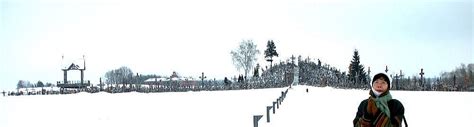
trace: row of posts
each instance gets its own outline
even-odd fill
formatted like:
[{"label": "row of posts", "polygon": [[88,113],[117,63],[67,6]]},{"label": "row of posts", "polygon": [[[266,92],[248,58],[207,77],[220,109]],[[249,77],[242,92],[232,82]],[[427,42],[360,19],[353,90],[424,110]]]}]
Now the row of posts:
[{"label": "row of posts", "polygon": [[[280,97],[277,98],[276,101],[272,102],[272,106],[266,106],[266,115],[267,123],[271,122],[270,121],[270,110],[273,109],[272,111],[274,115],[276,113],[276,109],[279,109],[279,105],[281,105],[281,104],[284,100],[285,99],[288,92],[288,89],[284,90],[286,91],[282,91]],[[258,121],[264,116],[262,115],[254,115],[253,118],[253,127],[258,127]]]}]

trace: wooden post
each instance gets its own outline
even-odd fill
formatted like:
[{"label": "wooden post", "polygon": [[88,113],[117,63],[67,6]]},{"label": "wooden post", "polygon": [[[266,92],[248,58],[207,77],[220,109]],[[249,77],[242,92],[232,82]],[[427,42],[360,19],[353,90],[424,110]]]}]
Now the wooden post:
[{"label": "wooden post", "polygon": [[267,108],[266,112],[267,118],[267,123],[271,122],[270,121],[270,112],[269,114],[271,107],[272,109],[272,106],[268,106],[265,108]]},{"label": "wooden post", "polygon": [[204,76],[204,72],[201,73],[203,74],[199,77],[201,80],[201,88],[204,87],[204,79],[208,77],[206,76]]},{"label": "wooden post", "polygon": [[[402,79],[404,75],[403,74],[401,69],[400,71],[399,78],[401,79],[399,79],[401,83],[396,83],[399,84],[403,84],[403,80]],[[398,86],[400,86],[399,89],[401,89],[401,85]]]},{"label": "wooden post", "polygon": [[282,99],[281,95],[278,99],[279,104],[281,105]]},{"label": "wooden post", "polygon": [[63,69],[64,74],[63,72],[64,76],[63,74],[64,77],[63,78],[63,84],[67,84],[67,71],[69,70]]},{"label": "wooden post", "polygon": [[419,73],[421,77],[420,78],[420,86],[421,84],[423,91],[425,88],[423,82],[423,75],[426,73],[423,72],[423,68],[421,68],[421,72]]},{"label": "wooden post", "polygon": [[275,108],[276,102],[273,102],[273,107],[272,105],[273,110],[273,114],[275,114]]},{"label": "wooden post", "polygon": [[277,109],[279,109],[279,105],[280,105],[279,99],[276,100]]},{"label": "wooden post", "polygon": [[253,118],[253,123],[254,127],[258,127],[258,121],[264,116],[262,115],[254,115]]}]

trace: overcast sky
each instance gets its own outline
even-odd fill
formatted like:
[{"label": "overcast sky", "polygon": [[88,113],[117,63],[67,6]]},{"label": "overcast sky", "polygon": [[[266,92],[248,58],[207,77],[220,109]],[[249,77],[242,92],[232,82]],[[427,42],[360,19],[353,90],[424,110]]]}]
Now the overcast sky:
[{"label": "overcast sky", "polygon": [[[359,49],[362,64],[371,68],[372,72],[382,72],[387,64],[391,74],[403,70],[406,75],[416,75],[422,67],[428,76],[437,76],[444,71],[450,71],[464,63],[474,63],[473,24],[473,4],[471,0],[386,0],[382,2],[369,0],[237,0],[233,1],[223,0],[179,0],[165,1],[143,0],[0,0],[0,89],[14,89],[18,80],[28,80],[35,83],[39,80],[54,83],[62,79],[61,63],[63,58],[70,60],[80,59],[84,54],[87,62],[86,79],[97,85],[100,77],[104,76],[105,72],[123,66],[129,66],[135,73],[146,74],[169,75],[174,71],[183,76],[197,77],[203,72],[210,78],[221,79],[239,74],[232,63],[230,51],[236,49],[241,41],[249,39],[253,40],[260,52],[259,63],[264,66],[269,65],[263,58],[263,51],[266,47],[266,42],[270,39],[275,40],[277,52],[281,55],[275,61],[285,60],[292,55],[300,55],[304,58],[318,59],[343,71],[347,71],[354,49]],[[69,79],[78,80],[80,75],[78,71],[69,73]]]}]

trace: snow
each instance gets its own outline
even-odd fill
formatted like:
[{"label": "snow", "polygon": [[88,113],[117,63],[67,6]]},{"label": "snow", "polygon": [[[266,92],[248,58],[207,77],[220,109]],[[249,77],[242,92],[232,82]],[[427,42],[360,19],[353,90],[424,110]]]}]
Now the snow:
[{"label": "snow", "polygon": [[[280,106],[280,110],[271,118],[271,122],[259,125],[259,127],[285,127],[292,126],[303,127],[326,126],[333,126],[342,127],[351,126],[357,110],[357,107],[362,100],[368,98],[368,90],[349,90],[328,88],[320,88],[300,86],[288,93],[286,102]],[[465,126],[473,127],[474,113],[474,93],[470,92],[453,92],[413,91],[397,91],[393,90],[391,93],[393,98],[401,101],[405,108],[405,115],[409,126],[420,127],[424,126],[435,127],[460,126],[467,127]],[[310,88],[307,94],[304,88]]]},{"label": "snow", "polygon": [[168,79],[166,78],[150,78],[146,80],[145,81],[145,82],[149,82],[162,81],[168,81]]},{"label": "snow", "polygon": [[[198,127],[202,126],[211,127],[253,127],[253,115],[264,115],[259,122],[259,127],[284,127],[295,126],[299,127],[330,126],[352,126],[352,121],[356,112],[358,104],[364,99],[368,97],[368,90],[348,90],[325,87],[295,86],[289,90],[286,98],[279,107],[274,114],[270,113],[271,122],[267,124],[265,108],[272,105],[272,102],[276,100],[286,88],[282,88],[247,90],[218,91],[182,92],[156,93],[125,93],[111,94],[102,92],[93,94],[85,93],[66,95],[44,95],[0,97],[0,127],[24,127],[39,126],[60,127],[67,126],[72,127],[105,126],[121,127],[132,126]],[[435,92],[391,91],[393,97],[401,101],[405,105],[407,121],[410,126],[432,126],[436,127],[455,126],[474,126],[471,121],[474,120],[474,92]],[[308,94],[305,89],[309,88]]]}]

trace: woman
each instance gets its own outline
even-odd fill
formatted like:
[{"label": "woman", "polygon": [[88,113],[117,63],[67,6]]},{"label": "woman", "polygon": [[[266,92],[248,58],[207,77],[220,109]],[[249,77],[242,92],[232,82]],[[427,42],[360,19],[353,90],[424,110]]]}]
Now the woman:
[{"label": "woman", "polygon": [[[403,119],[404,119],[404,108],[401,102],[395,99],[393,99],[389,91],[390,87],[391,80],[386,74],[382,73],[377,73],[373,78],[371,84],[371,89],[369,93],[370,97],[362,101],[359,106],[355,119],[353,121],[354,127],[400,127]],[[405,126],[407,126],[406,121],[405,122]]]}]

